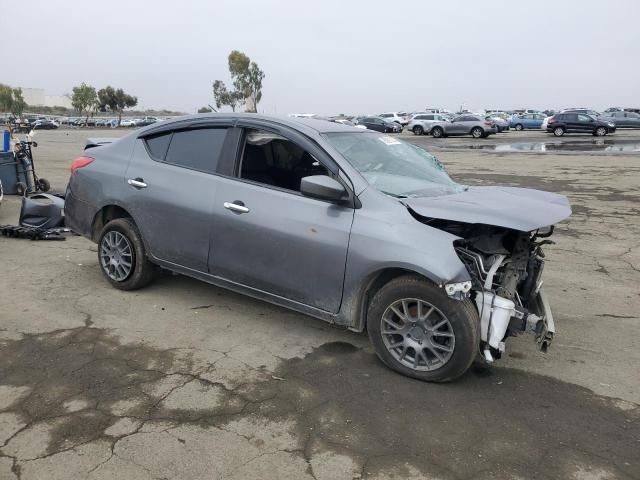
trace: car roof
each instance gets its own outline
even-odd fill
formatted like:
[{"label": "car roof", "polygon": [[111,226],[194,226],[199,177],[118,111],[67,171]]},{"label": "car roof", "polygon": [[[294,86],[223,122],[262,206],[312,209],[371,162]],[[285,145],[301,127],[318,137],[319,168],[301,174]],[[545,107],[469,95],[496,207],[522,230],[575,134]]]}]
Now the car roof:
[{"label": "car roof", "polygon": [[[161,126],[165,129],[173,124],[198,120],[228,120],[232,121],[243,120],[253,120],[270,122],[295,129],[308,134],[313,134],[335,132],[357,132],[361,133],[362,129],[322,119],[307,118],[301,117],[291,117],[275,116],[251,113],[206,113],[186,116],[176,117],[170,120],[163,121]],[[150,130],[153,128],[146,127]]]}]

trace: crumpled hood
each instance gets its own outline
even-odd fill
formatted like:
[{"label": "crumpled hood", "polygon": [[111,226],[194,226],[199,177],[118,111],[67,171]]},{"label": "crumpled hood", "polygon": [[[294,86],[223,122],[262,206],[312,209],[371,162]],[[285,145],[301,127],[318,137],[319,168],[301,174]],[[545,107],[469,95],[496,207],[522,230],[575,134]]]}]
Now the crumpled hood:
[{"label": "crumpled hood", "polygon": [[508,228],[523,231],[529,231],[556,224],[571,215],[571,208],[567,198],[563,195],[537,190],[512,187],[483,186],[479,187],[469,187],[466,191],[448,195],[402,199],[403,203],[420,215],[426,217],[475,224],[483,224]]}]

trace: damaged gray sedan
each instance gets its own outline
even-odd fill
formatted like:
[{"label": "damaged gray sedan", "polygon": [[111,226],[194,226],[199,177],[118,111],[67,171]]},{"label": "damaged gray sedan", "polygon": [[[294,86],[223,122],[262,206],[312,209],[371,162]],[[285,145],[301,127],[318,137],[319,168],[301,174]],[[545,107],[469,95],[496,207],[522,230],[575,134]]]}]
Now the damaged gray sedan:
[{"label": "damaged gray sedan", "polygon": [[133,290],[149,284],[160,267],[261,299],[358,331],[367,331],[378,357],[389,367],[405,375],[428,381],[449,381],[463,374],[478,355],[490,363],[501,355],[507,337],[529,332],[545,351],[555,334],[553,317],[542,286],[543,249],[556,224],[572,213],[565,196],[535,190],[501,187],[469,187],[455,183],[435,158],[424,150],[386,135],[320,120],[284,119],[256,115],[215,114],[185,117],[140,129],[122,138],[90,140],[83,155],[73,163],[65,204],[66,225],[98,243],[98,262],[106,280],[118,289]]}]

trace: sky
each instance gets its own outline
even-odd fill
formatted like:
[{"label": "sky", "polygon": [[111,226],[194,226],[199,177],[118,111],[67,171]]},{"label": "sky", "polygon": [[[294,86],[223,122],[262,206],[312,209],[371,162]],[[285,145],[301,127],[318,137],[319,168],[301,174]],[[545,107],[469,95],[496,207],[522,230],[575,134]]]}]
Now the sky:
[{"label": "sky", "polygon": [[478,110],[484,108],[547,108],[586,107],[600,109],[612,106],[640,107],[640,0],[502,0],[480,1],[460,0],[408,2],[347,0],[314,2],[301,0],[180,0],[105,0],[101,1],[63,0],[0,0],[0,83],[23,87],[44,88],[48,94],[66,94],[83,81],[100,88],[111,84],[139,97],[139,108],[165,108],[193,113],[200,107],[213,103],[212,82],[219,79],[229,83],[227,57],[234,48],[245,53],[264,70],[263,97],[257,109],[267,114],[312,113],[323,114],[416,111],[429,107]]}]

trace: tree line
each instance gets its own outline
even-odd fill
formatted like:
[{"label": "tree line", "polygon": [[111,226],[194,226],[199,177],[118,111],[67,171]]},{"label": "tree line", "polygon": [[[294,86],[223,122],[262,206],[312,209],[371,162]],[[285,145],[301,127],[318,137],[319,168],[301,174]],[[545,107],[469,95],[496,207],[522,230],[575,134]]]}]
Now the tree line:
[{"label": "tree line", "polygon": [[83,82],[78,86],[72,88],[71,102],[74,109],[78,112],[80,116],[86,115],[87,120],[90,113],[111,111],[118,113],[118,125],[120,125],[122,114],[125,109],[137,106],[138,98],[127,93],[121,88],[116,89],[110,86],[108,86],[97,91],[94,87]]},{"label": "tree line", "polygon": [[0,84],[0,112],[8,112],[16,117],[20,117],[27,105],[23,97],[21,88],[13,88],[4,84]]},{"label": "tree line", "polygon": [[[245,54],[237,50],[233,50],[228,57],[228,67],[231,80],[230,88],[221,80],[214,80],[213,85],[213,93],[215,104],[218,109],[227,106],[234,112],[244,105],[244,112],[257,112],[257,107],[262,97],[262,85],[265,75],[258,65]],[[91,113],[111,111],[118,113],[118,126],[121,121],[123,110],[137,106],[138,98],[129,94],[121,88],[115,88],[110,86],[97,90],[83,81],[80,85],[73,87],[70,97],[73,108],[82,116],[86,115],[87,120]],[[16,117],[20,117],[27,105],[23,98],[21,89],[0,84],[0,111],[7,111]],[[211,112],[214,108],[208,107],[198,109],[199,113]]]}]

